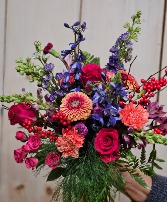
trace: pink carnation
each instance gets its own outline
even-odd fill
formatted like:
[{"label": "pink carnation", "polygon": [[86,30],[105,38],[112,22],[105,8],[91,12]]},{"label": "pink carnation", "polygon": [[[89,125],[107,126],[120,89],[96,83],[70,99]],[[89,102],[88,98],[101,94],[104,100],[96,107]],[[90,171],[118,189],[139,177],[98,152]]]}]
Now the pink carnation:
[{"label": "pink carnation", "polygon": [[58,153],[54,152],[49,152],[46,157],[45,160],[45,164],[52,168],[53,169],[55,169],[58,165],[60,161],[60,155]]},{"label": "pink carnation", "polygon": [[28,169],[32,168],[33,169],[38,163],[38,159],[37,158],[29,157],[31,158],[26,158],[25,162],[26,166]]},{"label": "pink carnation", "polygon": [[70,129],[68,129],[61,131],[63,132],[63,136],[62,137],[58,137],[56,143],[55,143],[58,148],[59,151],[63,153],[62,156],[62,157],[66,158],[70,156],[76,158],[77,158],[79,154],[78,155],[79,151],[79,148],[82,147],[82,146],[84,142],[84,137],[78,134],[78,133],[74,127],[73,128],[69,130]]},{"label": "pink carnation", "polygon": [[144,125],[148,122],[148,119],[149,115],[146,109],[145,109],[140,105],[139,104],[136,108],[132,103],[130,103],[126,105],[123,110],[120,111],[120,116],[121,118],[123,123],[127,126],[129,126],[133,128],[138,130],[142,129]]}]

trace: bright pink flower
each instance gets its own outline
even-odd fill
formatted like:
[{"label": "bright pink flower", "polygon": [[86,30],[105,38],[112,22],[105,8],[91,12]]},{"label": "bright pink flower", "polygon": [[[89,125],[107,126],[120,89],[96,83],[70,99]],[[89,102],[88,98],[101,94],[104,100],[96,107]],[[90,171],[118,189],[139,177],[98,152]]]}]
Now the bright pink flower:
[{"label": "bright pink flower", "polygon": [[55,169],[58,165],[60,161],[60,155],[58,153],[54,152],[49,152],[46,157],[45,160],[45,164],[52,168],[53,169]]},{"label": "bright pink flower", "polygon": [[88,81],[92,83],[99,81],[102,81],[101,75],[102,71],[101,67],[96,64],[88,64],[82,67],[81,77],[80,78],[84,86],[86,85]]},{"label": "bright pink flower", "polygon": [[101,158],[103,161],[107,163],[111,161],[115,161],[119,156],[119,147],[118,134],[117,130],[116,130],[112,128],[102,128],[98,133],[94,141],[94,144],[97,151],[101,154]]},{"label": "bright pink flower", "polygon": [[31,150],[36,150],[40,147],[41,143],[41,138],[37,135],[33,135],[28,138],[28,142],[27,143]]},{"label": "bright pink flower", "polygon": [[70,156],[76,158],[78,158],[79,152],[79,148],[83,146],[84,141],[84,137],[78,134],[78,133],[74,127],[72,129],[68,130],[63,130],[62,133],[63,131],[63,135],[62,137],[58,137],[56,141],[56,143],[55,143],[58,148],[59,151],[62,152],[62,157],[66,158]]},{"label": "bright pink flower", "polygon": [[17,163],[23,163],[24,157],[25,159],[26,153],[21,149],[23,148],[19,148],[19,149],[14,150],[14,158]]},{"label": "bright pink flower", "polygon": [[17,131],[16,134],[16,136],[15,136],[17,140],[19,140],[23,142],[27,140],[28,139],[25,133],[21,131]]},{"label": "bright pink flower", "polygon": [[131,103],[127,104],[120,112],[120,116],[121,118],[123,123],[127,126],[129,126],[133,128],[138,130],[142,129],[144,125],[148,122],[148,119],[149,115],[146,109],[143,108],[143,106],[139,105],[136,107]]},{"label": "bright pink flower", "polygon": [[33,122],[36,121],[37,117],[36,116],[36,110],[29,105],[25,103],[18,103],[20,104],[15,104],[10,107],[8,113],[8,117],[10,121],[10,124],[13,125],[17,124],[17,123],[21,125],[22,125],[25,120],[25,119],[29,120]]},{"label": "bright pink flower", "polygon": [[38,163],[38,159],[37,158],[29,157],[31,158],[26,158],[25,161],[26,166],[28,169],[32,168],[33,169]]},{"label": "bright pink flower", "polygon": [[31,150],[28,144],[22,146],[22,151],[26,153],[28,153],[30,150],[31,152]]}]

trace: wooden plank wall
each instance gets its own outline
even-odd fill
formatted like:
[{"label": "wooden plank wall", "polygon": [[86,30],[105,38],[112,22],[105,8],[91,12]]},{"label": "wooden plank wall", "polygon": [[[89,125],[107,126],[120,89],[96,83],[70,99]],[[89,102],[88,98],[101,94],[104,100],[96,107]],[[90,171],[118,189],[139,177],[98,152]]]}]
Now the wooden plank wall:
[{"label": "wooden plank wall", "polygon": [[[123,26],[126,21],[129,21],[131,16],[138,10],[142,10],[142,32],[139,38],[139,42],[134,45],[134,56],[139,55],[133,65],[132,72],[138,79],[145,78],[159,69],[161,54],[163,54],[162,62],[162,66],[167,65],[167,21],[165,28],[165,37],[162,41],[162,34],[164,18],[164,12],[165,0],[118,0],[67,0],[69,1],[53,0],[48,1],[44,0],[0,0],[0,42],[1,46],[0,57],[0,93],[10,94],[15,92],[20,93],[23,87],[28,91],[33,91],[35,94],[35,85],[30,84],[15,72],[15,60],[21,56],[24,58],[31,55],[34,52],[33,41],[38,40],[45,44],[48,42],[52,42],[57,50],[60,51],[68,47],[68,43],[72,42],[73,38],[72,34],[62,26],[64,22],[71,24],[79,19],[87,22],[86,39],[81,48],[101,57],[101,66],[104,67],[108,60],[110,54],[109,50],[116,40],[119,35],[124,32]],[[13,158],[13,150],[21,146],[14,138],[17,127],[12,127],[7,120],[7,112],[5,111],[1,116],[0,129],[1,127],[0,142],[0,201],[5,202],[45,202],[49,201],[53,191],[54,183],[46,183],[43,177],[44,173],[35,178],[31,170],[27,170],[24,165],[17,165]],[[167,148],[163,147],[159,147],[159,155],[167,159],[165,155]],[[166,104],[167,99],[166,92],[163,92],[160,97],[160,102]],[[117,202],[128,202],[128,199],[121,195],[117,197]],[[63,68],[59,63],[56,63],[56,70],[59,71]],[[167,168],[160,173],[166,175]],[[2,73],[4,68],[5,74]],[[164,168],[167,166],[165,162]]]}]

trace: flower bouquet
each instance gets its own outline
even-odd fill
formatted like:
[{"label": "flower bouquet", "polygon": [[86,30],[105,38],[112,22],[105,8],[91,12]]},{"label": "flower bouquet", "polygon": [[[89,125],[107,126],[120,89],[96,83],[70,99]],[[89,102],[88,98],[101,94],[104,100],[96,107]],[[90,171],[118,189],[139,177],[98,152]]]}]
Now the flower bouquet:
[{"label": "flower bouquet", "polygon": [[[114,201],[116,191],[124,189],[125,183],[121,173],[127,171],[141,185],[149,189],[143,179],[135,170],[140,169],[144,174],[152,176],[155,174],[154,167],[159,168],[158,162],[163,162],[163,160],[158,158],[156,152],[155,143],[167,145],[167,138],[163,137],[167,134],[167,117],[163,110],[163,106],[150,100],[155,94],[166,87],[167,81],[165,77],[167,74],[165,67],[164,76],[156,80],[154,76],[157,72],[146,79],[141,79],[141,84],[139,84],[130,72],[133,63],[136,57],[132,61],[132,41],[137,41],[137,37],[141,30],[139,26],[140,22],[141,12],[137,12],[132,18],[132,23],[126,23],[124,27],[128,30],[118,38],[114,46],[110,49],[111,55],[108,62],[104,68],[100,68],[100,59],[87,52],[80,49],[80,43],[85,40],[83,33],[86,29],[86,23],[76,22],[71,26],[66,23],[63,25],[74,33],[75,42],[69,44],[70,49],[61,51],[60,55],[49,42],[43,49],[39,41],[35,42],[36,51],[31,58],[21,59],[16,61],[17,65],[16,70],[22,75],[27,75],[30,82],[37,81],[37,96],[35,97],[29,92],[25,92],[7,96],[0,96],[0,102],[14,103],[11,107],[2,106],[8,110],[8,116],[11,125],[19,124],[22,129],[16,132],[16,139],[24,143],[22,147],[14,150],[14,158],[17,163],[25,163],[26,167],[34,169],[38,172],[46,167],[50,168],[47,177],[47,181],[53,181],[58,179],[53,196],[53,200],[58,200],[61,195],[63,202],[91,202]],[[57,59],[62,61],[66,70],[55,74],[53,72],[55,65],[49,62],[49,56],[53,56]],[[145,149],[148,144],[152,144],[153,148],[147,159]],[[134,147],[141,152],[141,156],[138,157],[133,154]],[[129,68],[126,70],[124,64],[130,62]],[[38,61],[38,65],[33,63],[33,59]]]}]

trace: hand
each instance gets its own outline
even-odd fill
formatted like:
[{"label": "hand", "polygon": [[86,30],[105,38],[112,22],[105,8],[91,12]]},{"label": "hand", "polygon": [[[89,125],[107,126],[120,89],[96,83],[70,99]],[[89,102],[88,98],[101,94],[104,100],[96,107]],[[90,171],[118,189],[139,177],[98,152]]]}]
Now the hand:
[{"label": "hand", "polygon": [[[143,187],[134,180],[129,173],[130,172],[122,172],[122,175],[124,179],[126,184],[123,193],[128,196],[133,200],[136,202],[144,202],[147,198],[147,197],[150,192],[151,191]],[[147,185],[147,186],[151,188],[152,186],[152,178],[150,176],[144,175],[141,171],[137,169],[136,172],[139,173],[139,174],[144,180]]]}]

